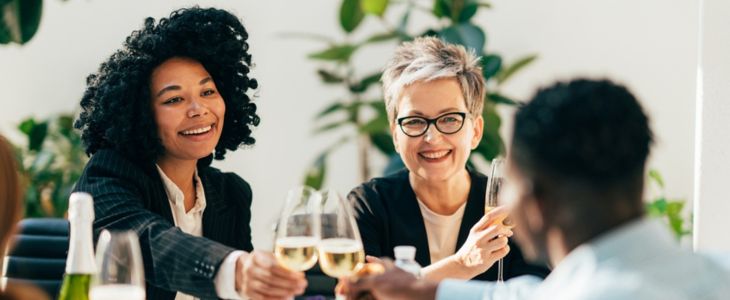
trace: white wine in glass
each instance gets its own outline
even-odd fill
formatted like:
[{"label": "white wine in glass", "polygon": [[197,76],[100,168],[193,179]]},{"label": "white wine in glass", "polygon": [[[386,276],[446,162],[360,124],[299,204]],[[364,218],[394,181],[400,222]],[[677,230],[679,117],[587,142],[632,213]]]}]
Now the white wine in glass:
[{"label": "white wine in glass", "polygon": [[320,268],[328,275],[336,278],[350,276],[360,268],[364,262],[365,256],[362,246],[359,242],[353,239],[348,239],[330,238],[322,241],[319,246],[320,260]]},{"label": "white wine in glass", "polygon": [[105,230],[100,234],[96,252],[96,262],[99,269],[98,273],[92,280],[92,286],[90,292],[90,300],[97,300],[126,299],[131,300],[144,300],[146,296],[143,265],[140,248],[137,235],[133,232],[129,231],[117,232],[110,232]]},{"label": "white wine in glass", "polygon": [[358,228],[353,215],[350,203],[344,200],[338,193],[333,190],[329,190],[322,193],[321,204],[321,240],[318,245],[319,261],[320,266],[324,273],[335,278],[352,276],[365,264],[365,256]]},{"label": "white wine in glass", "polygon": [[289,192],[276,229],[276,238],[274,248],[274,253],[279,264],[290,270],[297,271],[304,271],[309,269],[315,265],[317,261],[316,247],[319,240],[320,230],[320,221],[319,214],[320,196],[315,190],[308,187],[298,187],[289,191]]}]

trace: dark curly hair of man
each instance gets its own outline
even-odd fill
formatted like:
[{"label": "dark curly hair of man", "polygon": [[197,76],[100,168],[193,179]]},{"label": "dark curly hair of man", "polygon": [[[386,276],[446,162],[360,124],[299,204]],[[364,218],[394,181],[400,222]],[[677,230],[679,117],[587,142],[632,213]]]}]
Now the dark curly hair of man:
[{"label": "dark curly hair of man", "polygon": [[149,86],[151,73],[160,64],[173,57],[187,57],[200,62],[211,75],[225,103],[226,108],[222,134],[213,154],[199,161],[209,165],[212,159],[223,159],[227,150],[235,150],[241,146],[254,144],[255,140],[251,135],[253,127],[258,125],[260,120],[256,112],[256,107],[247,94],[248,89],[256,89],[258,85],[256,80],[248,76],[251,64],[251,56],[247,42],[248,34],[238,18],[226,11],[213,8],[191,7],[175,11],[167,18],[162,18],[157,22],[152,18],[147,18],[142,29],[133,32],[127,37],[123,47],[102,64],[97,73],[88,76],[86,90],[81,101],[82,112],[74,127],[81,130],[87,154],[92,155],[100,149],[113,149],[133,160],[154,161],[164,153],[152,110]]},{"label": "dark curly hair of man", "polygon": [[607,80],[576,79],[568,82],[560,82],[538,91],[531,101],[516,113],[513,140],[513,159],[524,169],[546,177],[556,177],[569,180],[577,180],[592,186],[609,188],[625,185],[627,181],[633,182],[642,177],[646,161],[653,139],[648,119],[638,101],[627,88]]}]

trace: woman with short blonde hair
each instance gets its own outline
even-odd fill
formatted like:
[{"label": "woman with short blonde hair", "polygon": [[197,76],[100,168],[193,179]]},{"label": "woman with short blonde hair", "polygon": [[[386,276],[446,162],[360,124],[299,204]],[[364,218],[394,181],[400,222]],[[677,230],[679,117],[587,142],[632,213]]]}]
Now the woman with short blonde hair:
[{"label": "woman with short blonde hair", "polygon": [[382,78],[386,105],[394,146],[407,168],[391,175],[373,179],[357,187],[348,196],[353,203],[366,255],[394,257],[393,247],[400,245],[412,245],[417,247],[416,261],[424,266],[423,275],[432,281],[446,278],[495,280],[497,273],[491,264],[504,257],[505,279],[527,274],[545,277],[548,272],[546,268],[527,264],[516,246],[506,238],[512,234],[501,222],[497,213],[484,214],[487,177],[465,166],[472,150],[479,145],[483,132],[484,120],[482,115],[485,93],[485,84],[479,58],[461,46],[447,43],[431,36],[402,44],[386,67]]}]

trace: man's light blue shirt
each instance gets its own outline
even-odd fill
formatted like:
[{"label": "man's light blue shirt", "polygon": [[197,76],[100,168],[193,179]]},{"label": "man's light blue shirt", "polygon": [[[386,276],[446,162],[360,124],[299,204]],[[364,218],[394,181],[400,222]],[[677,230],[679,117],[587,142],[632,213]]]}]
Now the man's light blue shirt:
[{"label": "man's light blue shirt", "polygon": [[[657,220],[642,219],[632,222],[599,237],[571,251],[541,284],[534,279],[528,280],[517,278],[507,281],[501,288],[495,283],[476,282],[466,283],[454,281],[445,281],[440,284],[437,293],[437,300],[526,299],[560,299],[567,300],[590,299],[608,300],[619,299],[705,299],[709,300],[730,299],[730,272],[715,261],[679,247],[664,225]],[[523,280],[519,285],[511,283],[517,279]]]}]

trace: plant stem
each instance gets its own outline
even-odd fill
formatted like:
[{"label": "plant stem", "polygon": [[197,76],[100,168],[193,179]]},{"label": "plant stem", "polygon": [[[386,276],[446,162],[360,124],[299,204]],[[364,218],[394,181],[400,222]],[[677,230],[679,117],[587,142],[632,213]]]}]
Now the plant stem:
[{"label": "plant stem", "polygon": [[369,160],[369,156],[370,140],[368,134],[360,134],[358,145],[359,147],[360,166],[361,172],[361,176],[360,181],[363,182],[369,180],[370,176]]}]

